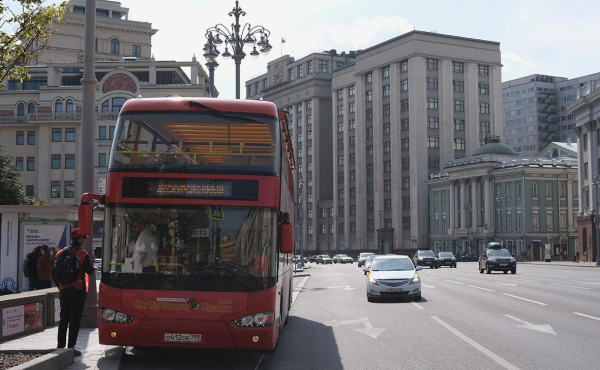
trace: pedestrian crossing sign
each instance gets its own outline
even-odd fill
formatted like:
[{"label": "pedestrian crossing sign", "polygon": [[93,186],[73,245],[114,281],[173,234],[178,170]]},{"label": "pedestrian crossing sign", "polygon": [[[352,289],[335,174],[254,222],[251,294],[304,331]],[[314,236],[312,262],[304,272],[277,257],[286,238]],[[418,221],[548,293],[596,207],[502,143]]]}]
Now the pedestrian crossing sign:
[{"label": "pedestrian crossing sign", "polygon": [[222,206],[209,206],[209,219],[215,221],[223,221],[225,220],[224,213]]}]

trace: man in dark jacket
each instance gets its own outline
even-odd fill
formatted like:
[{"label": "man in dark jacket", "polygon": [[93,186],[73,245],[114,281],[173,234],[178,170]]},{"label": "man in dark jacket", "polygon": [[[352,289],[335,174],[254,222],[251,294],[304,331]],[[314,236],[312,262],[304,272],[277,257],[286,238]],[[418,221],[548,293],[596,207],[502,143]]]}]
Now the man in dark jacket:
[{"label": "man in dark jacket", "polygon": [[28,271],[29,275],[28,279],[29,285],[29,291],[32,291],[38,288],[39,284],[39,279],[37,267],[37,263],[39,258],[41,254],[41,246],[37,246],[32,252],[27,255],[27,259],[29,260],[28,266],[25,266],[30,270]]},{"label": "man in dark jacket", "polygon": [[[88,236],[80,234],[78,227],[71,230],[71,238],[72,242],[71,247],[75,252],[77,263],[79,270],[79,278],[74,284],[57,284],[60,292],[60,304],[61,308],[58,332],[58,348],[65,348],[67,332],[67,326],[69,329],[68,344],[67,348],[74,348],[77,339],[86,298],[86,283],[83,273],[90,275],[94,274],[94,270],[86,250],[82,249],[82,244]],[[80,356],[81,352],[74,349],[74,356]],[[64,251],[64,249],[57,253],[56,260]]]}]

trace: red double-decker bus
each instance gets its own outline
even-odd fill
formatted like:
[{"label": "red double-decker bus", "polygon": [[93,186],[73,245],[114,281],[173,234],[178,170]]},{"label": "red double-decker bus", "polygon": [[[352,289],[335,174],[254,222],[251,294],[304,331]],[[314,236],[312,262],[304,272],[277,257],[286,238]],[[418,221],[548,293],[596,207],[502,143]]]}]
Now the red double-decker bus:
[{"label": "red double-decker bus", "polygon": [[83,194],[80,209],[80,228],[91,226],[91,212],[94,199],[106,205],[99,305],[99,335],[101,344],[128,346],[181,346],[207,348],[274,349],[291,307],[294,207],[292,170],[295,165],[286,116],[270,102],[190,98],[164,98],[160,99],[135,99],[126,101],[120,113],[111,152],[105,195]]}]

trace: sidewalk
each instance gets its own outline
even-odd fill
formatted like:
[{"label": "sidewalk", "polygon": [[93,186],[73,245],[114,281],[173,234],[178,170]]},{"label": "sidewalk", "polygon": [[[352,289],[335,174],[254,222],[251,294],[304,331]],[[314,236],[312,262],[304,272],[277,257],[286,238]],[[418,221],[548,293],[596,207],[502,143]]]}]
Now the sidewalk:
[{"label": "sidewalk", "polygon": [[[79,332],[77,343],[75,347],[83,353],[80,357],[75,357],[73,364],[64,368],[66,370],[80,370],[87,369],[92,370],[96,369],[103,370],[116,370],[119,368],[120,358],[123,351],[123,347],[108,346],[99,344],[98,335],[98,329],[81,328]],[[0,350],[37,350],[52,349],[56,348],[57,338],[58,326],[48,328],[44,331],[19,338],[0,343]]]},{"label": "sidewalk", "polygon": [[565,261],[558,261],[546,262],[540,261],[538,262],[518,262],[518,264],[523,264],[544,265],[549,266],[551,265],[556,266],[560,266],[577,267],[600,268],[599,266],[596,266],[596,262],[582,262],[576,263]]}]

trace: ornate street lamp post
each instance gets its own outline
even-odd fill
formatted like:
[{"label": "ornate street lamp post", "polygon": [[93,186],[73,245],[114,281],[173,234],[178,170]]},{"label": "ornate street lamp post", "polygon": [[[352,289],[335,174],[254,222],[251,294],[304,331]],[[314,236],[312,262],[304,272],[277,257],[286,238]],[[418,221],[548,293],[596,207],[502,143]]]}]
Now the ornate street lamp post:
[{"label": "ornate street lamp post", "polygon": [[[252,27],[248,22],[242,27],[239,22],[240,16],[245,16],[246,14],[238,5],[239,1],[237,1],[235,6],[228,16],[235,16],[236,22],[231,24],[231,29],[221,24],[208,28],[206,32],[207,43],[204,46],[204,56],[210,64],[220,53],[225,60],[231,58],[235,61],[236,67],[236,99],[240,99],[240,65],[242,60],[246,55],[243,49],[245,45],[252,46],[252,50],[249,54],[254,58],[258,57],[261,53],[264,55],[268,54],[272,48],[269,42],[270,31],[259,25]],[[214,73],[210,75],[210,89],[212,94],[214,83]],[[221,54],[217,46],[225,43],[225,51]],[[232,49],[231,53],[228,48],[230,45]]]},{"label": "ornate street lamp post", "polygon": [[[599,235],[600,217],[600,203],[597,196],[598,187],[600,184],[600,175],[595,175],[597,176],[593,176],[591,183],[594,187],[594,191],[596,192],[596,199],[597,199],[595,216],[596,218],[595,226],[596,236],[596,266],[600,266],[600,239]],[[589,252],[588,256],[591,262],[594,254]],[[592,244],[592,248],[594,247]]]}]

